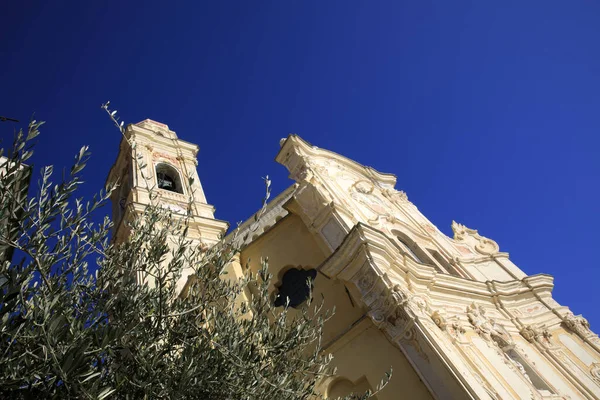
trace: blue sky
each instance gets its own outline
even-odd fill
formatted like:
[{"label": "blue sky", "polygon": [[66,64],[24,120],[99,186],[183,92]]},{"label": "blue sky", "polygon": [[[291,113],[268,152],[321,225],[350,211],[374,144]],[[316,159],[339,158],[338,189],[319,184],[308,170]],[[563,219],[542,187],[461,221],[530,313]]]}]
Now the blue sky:
[{"label": "blue sky", "polygon": [[[34,160],[36,170],[43,165],[68,166],[80,145],[90,145],[93,155],[85,174],[87,196],[101,187],[115,158],[120,137],[99,106],[109,99],[128,123],[150,118],[166,123],[183,139],[200,144],[199,171],[209,202],[217,206],[217,217],[230,221],[245,220],[259,205],[263,192],[261,176],[272,175],[275,194],[291,184],[284,168],[274,162],[279,140],[293,131],[319,147],[326,148],[398,176],[398,185],[427,217],[449,235],[453,218],[497,242],[527,274],[548,273],[556,277],[555,298],[590,320],[593,329],[600,332],[600,312],[597,299],[600,210],[600,128],[600,4],[590,0],[552,1],[348,1],[168,2],[152,0],[137,2],[7,2],[0,13],[0,114],[27,121],[32,113],[46,122]],[[0,138],[11,138],[14,125],[0,122]]]}]

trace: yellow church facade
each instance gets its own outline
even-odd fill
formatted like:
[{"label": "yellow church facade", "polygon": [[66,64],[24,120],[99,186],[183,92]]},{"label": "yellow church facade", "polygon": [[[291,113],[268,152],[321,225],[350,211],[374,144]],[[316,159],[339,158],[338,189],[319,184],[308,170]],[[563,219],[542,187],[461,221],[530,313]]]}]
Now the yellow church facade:
[{"label": "yellow church facade", "polygon": [[[297,283],[312,279],[314,296],[325,297],[325,308],[337,310],[324,331],[323,351],[333,354],[337,375],[320,383],[319,390],[330,399],[375,388],[390,367],[394,370],[390,383],[374,397],[379,400],[406,399],[600,399],[600,340],[583,317],[575,315],[552,298],[553,277],[543,274],[527,276],[494,241],[458,223],[452,222],[453,238],[447,236],[435,227],[402,192],[395,189],[396,178],[329,151],[313,146],[294,134],[281,141],[276,161],[286,167],[295,183],[270,201],[258,222],[251,218],[240,226],[239,238],[247,237],[238,260],[231,267],[235,273],[247,259],[251,268],[258,269],[260,257],[268,257],[273,278],[272,297],[276,305],[286,298],[292,306],[301,306],[305,298]],[[140,182],[149,180],[158,188],[159,203],[176,212],[184,209],[193,195],[190,236],[207,247],[217,242],[229,225],[214,218],[214,208],[208,203],[196,170],[198,146],[182,140],[164,124],[148,120],[127,127],[125,134],[147,167],[145,176],[135,165],[129,144],[125,139],[107,180],[123,182],[112,197],[116,240],[126,240],[128,232],[122,220],[127,206],[140,211],[149,201],[148,190]],[[184,272],[179,287],[185,291],[187,277]],[[192,184],[183,177],[194,176]]]}]

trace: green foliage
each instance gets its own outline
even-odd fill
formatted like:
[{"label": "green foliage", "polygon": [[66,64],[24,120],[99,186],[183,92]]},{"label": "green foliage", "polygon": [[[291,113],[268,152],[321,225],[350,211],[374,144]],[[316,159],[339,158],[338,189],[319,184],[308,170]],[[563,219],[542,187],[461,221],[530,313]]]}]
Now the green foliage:
[{"label": "green foliage", "polygon": [[[187,238],[188,216],[174,214],[152,203],[142,212],[129,212],[125,225],[131,236],[125,243],[116,244],[110,240],[111,221],[106,217],[100,225],[92,222],[92,214],[108,200],[115,187],[110,185],[87,203],[75,196],[82,181],[80,176],[89,154],[85,146],[76,156],[69,174],[58,184],[52,184],[53,167],[43,167],[36,194],[28,198],[26,190],[30,169],[23,165],[32,155],[31,140],[38,135],[41,123],[32,121],[26,134],[18,132],[0,177],[0,222],[0,258],[0,398],[156,399],[308,399],[315,395],[315,384],[322,378],[332,373],[328,367],[331,357],[320,352],[322,327],[331,314],[312,303],[297,313],[274,307],[268,294],[270,278],[267,261],[256,274],[246,268],[241,279],[223,279],[228,267],[239,251],[236,240],[222,241],[207,251]],[[184,270],[192,276],[186,297],[177,296],[176,285]],[[11,249],[16,249],[14,260],[9,259]]]}]

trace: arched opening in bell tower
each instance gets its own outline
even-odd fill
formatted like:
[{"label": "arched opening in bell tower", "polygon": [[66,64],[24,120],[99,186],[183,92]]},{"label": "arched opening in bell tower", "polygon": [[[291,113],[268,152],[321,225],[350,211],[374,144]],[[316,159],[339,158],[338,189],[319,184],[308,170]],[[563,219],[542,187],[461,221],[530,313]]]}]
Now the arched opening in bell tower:
[{"label": "arched opening in bell tower", "polygon": [[161,189],[177,193],[183,194],[183,189],[179,173],[175,168],[169,165],[164,163],[160,163],[155,166],[157,185],[159,189]]}]

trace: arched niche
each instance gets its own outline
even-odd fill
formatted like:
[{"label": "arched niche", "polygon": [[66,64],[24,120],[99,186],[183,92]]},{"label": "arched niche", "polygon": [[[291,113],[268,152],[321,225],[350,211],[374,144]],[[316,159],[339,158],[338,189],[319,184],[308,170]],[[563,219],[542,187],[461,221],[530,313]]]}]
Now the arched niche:
[{"label": "arched niche", "polygon": [[183,194],[183,187],[181,179],[180,174],[176,168],[166,163],[163,162],[156,164],[155,169],[156,176],[157,186],[160,189],[182,194]]}]

